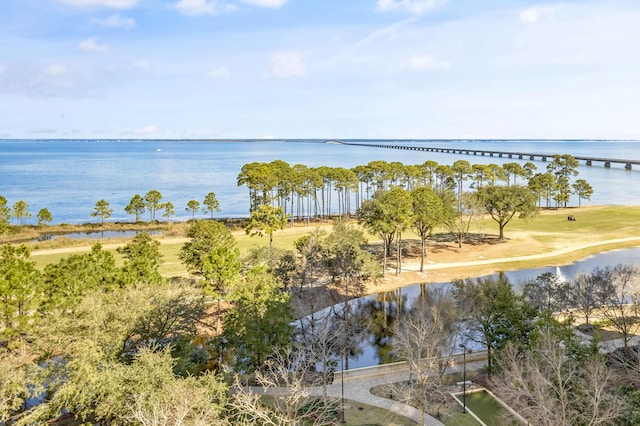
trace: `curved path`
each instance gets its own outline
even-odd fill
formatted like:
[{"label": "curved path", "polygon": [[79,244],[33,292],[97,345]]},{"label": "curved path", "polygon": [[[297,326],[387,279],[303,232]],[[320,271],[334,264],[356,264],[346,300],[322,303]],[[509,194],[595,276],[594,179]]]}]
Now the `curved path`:
[{"label": "curved path", "polygon": [[487,265],[497,263],[507,263],[535,259],[552,258],[561,255],[588,248],[625,242],[637,241],[640,246],[640,236],[630,237],[592,242],[593,243],[578,244],[562,249],[542,253],[502,258],[495,258],[461,262],[439,263],[424,265],[425,270],[445,269],[450,268]]},{"label": "curved path", "polygon": [[[351,401],[381,408],[389,411],[392,416],[397,415],[409,418],[419,424],[420,415],[418,409],[402,402],[373,395],[370,390],[375,387],[410,380],[409,371],[405,371],[381,376],[352,379],[344,383],[344,398]],[[327,396],[338,399],[342,398],[342,384],[337,375],[333,384],[327,386]],[[482,369],[486,366],[486,361],[480,361],[466,362],[466,371]],[[424,420],[424,426],[444,426],[439,420],[425,413]],[[446,374],[460,373],[463,369],[461,362],[447,367]],[[311,396],[324,396],[322,387],[307,388]],[[264,393],[271,394],[282,394],[288,390],[284,388],[271,388]],[[263,392],[263,388],[256,387],[252,389],[258,393]],[[381,419],[381,421],[389,421],[393,418]]]}]

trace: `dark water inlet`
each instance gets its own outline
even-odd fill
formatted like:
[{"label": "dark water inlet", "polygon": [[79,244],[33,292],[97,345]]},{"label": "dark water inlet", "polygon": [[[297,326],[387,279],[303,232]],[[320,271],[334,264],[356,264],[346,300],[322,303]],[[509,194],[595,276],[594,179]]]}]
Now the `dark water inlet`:
[{"label": "dark water inlet", "polygon": [[133,237],[143,232],[145,232],[151,235],[162,235],[164,231],[162,230],[127,230],[123,231],[109,230],[99,231],[77,232],[54,234],[42,234],[36,241],[46,241],[53,240],[59,237],[63,237],[71,239],[99,239],[122,238],[126,238]]},{"label": "dark water inlet", "polygon": [[[357,351],[351,354],[348,361],[349,369],[374,366],[398,361],[394,355],[392,332],[395,321],[401,318],[405,313],[409,311],[414,303],[427,289],[450,288],[451,283],[444,282],[431,284],[417,284],[352,300],[349,302],[350,314],[368,318],[370,321],[362,339],[358,344]],[[640,265],[640,248],[632,248],[606,252],[591,256],[572,264],[503,272],[490,275],[496,278],[501,275],[507,278],[517,292],[520,292],[525,284],[543,274],[549,272],[559,275],[562,281],[568,281],[572,280],[581,273],[589,273],[597,267],[614,266],[620,264],[633,264]],[[344,304],[340,303],[315,314],[316,318],[327,318],[327,321],[334,321],[336,316],[341,316]],[[484,350],[484,348],[478,348],[469,347],[473,350]]]}]

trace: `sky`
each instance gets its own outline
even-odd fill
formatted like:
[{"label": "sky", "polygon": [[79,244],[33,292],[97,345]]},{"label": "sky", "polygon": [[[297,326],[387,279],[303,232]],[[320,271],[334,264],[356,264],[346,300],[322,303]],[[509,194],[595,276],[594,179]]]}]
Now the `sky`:
[{"label": "sky", "polygon": [[564,1],[490,0],[0,0],[0,138],[224,139],[228,138],[533,139],[640,139],[640,0],[570,0]]}]

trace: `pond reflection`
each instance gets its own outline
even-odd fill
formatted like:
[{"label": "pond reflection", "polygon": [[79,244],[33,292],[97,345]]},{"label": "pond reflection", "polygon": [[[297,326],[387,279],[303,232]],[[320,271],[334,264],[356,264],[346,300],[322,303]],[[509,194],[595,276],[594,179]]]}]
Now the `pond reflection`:
[{"label": "pond reflection", "polygon": [[[350,309],[357,313],[358,317],[366,317],[370,319],[367,323],[364,337],[359,350],[350,350],[351,355],[348,361],[349,368],[357,368],[377,365],[397,361],[393,354],[392,337],[395,323],[403,318],[403,314],[409,311],[417,299],[429,289],[442,289],[447,290],[451,287],[451,283],[436,283],[434,284],[417,284],[360,298],[350,301]],[[520,292],[526,283],[547,272],[558,274],[566,281],[572,281],[578,274],[591,272],[597,267],[614,266],[620,264],[633,264],[640,265],[640,248],[633,248],[600,253],[571,264],[502,272],[490,275],[495,278],[502,276],[506,277],[513,286],[516,292]],[[315,315],[320,316],[327,315],[328,312],[342,312],[343,304],[338,304]],[[341,326],[336,322],[336,327]]]},{"label": "pond reflection", "polygon": [[133,237],[143,232],[145,232],[151,235],[160,235],[165,231],[157,229],[155,230],[128,230],[122,231],[112,230],[98,231],[78,232],[74,232],[58,234],[42,234],[36,241],[45,241],[52,240],[58,237],[63,237],[71,239],[98,239],[121,238],[126,238]]}]

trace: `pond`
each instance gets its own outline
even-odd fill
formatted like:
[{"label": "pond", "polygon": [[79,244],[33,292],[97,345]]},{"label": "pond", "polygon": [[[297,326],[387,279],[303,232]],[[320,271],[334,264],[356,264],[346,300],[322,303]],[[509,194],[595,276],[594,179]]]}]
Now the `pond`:
[{"label": "pond", "polygon": [[[349,369],[373,366],[397,361],[394,355],[392,344],[392,332],[395,321],[405,312],[409,311],[415,300],[429,288],[436,288],[449,289],[452,283],[436,283],[434,284],[417,284],[397,289],[393,291],[375,294],[356,299],[349,302],[350,315],[367,319],[368,325],[364,332],[360,341],[351,343],[358,348],[352,352],[345,367]],[[520,291],[526,282],[535,278],[544,273],[551,272],[557,274],[565,281],[573,280],[578,274],[591,272],[594,268],[627,263],[640,265],[640,247],[606,252],[591,256],[572,264],[497,273],[491,276],[497,277],[502,273],[512,284],[516,291]],[[345,304],[338,304],[315,314],[316,318],[330,318],[334,315],[341,315]]]},{"label": "pond", "polygon": [[122,238],[126,238],[133,237],[143,232],[145,232],[151,235],[161,235],[164,231],[157,229],[155,230],[112,230],[98,231],[76,232],[56,234],[42,234],[36,241],[48,241],[60,237],[72,239],[99,239]]}]

